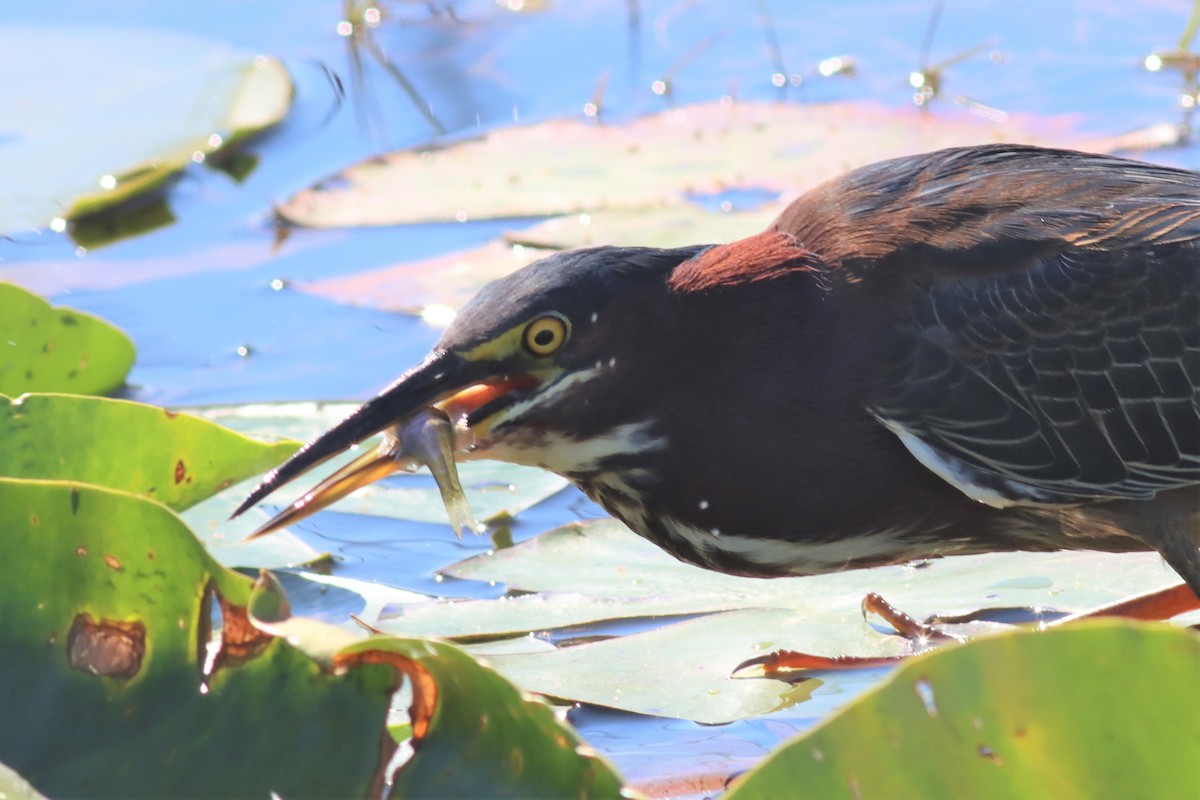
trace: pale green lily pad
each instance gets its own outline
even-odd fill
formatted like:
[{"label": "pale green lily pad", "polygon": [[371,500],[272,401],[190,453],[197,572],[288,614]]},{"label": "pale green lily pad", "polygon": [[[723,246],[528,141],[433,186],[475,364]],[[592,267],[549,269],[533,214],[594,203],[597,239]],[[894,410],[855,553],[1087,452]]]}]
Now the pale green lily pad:
[{"label": "pale green lily pad", "polygon": [[645,210],[683,206],[690,194],[716,193],[731,188],[763,189],[790,195],[860,165],[886,158],[949,146],[999,141],[1064,145],[1066,137],[1053,131],[1040,135],[1013,124],[1000,125],[967,115],[926,115],[913,109],[895,110],[868,101],[797,105],[763,102],[709,103],[670,109],[620,125],[600,125],[577,120],[556,120],[492,131],[487,136],[428,150],[404,150],[357,164],[334,179],[297,193],[277,210],[289,221],[306,226],[329,227],[555,215],[606,210]]},{"label": "pale green lily pad", "polygon": [[[682,564],[614,521],[607,520],[561,528],[514,547],[466,560],[445,571],[456,578],[498,582],[531,595],[498,599],[393,605],[376,625],[388,633],[479,638],[548,630],[614,619],[704,614],[712,615],[614,639],[555,651],[496,656],[494,665],[526,690],[638,712],[716,723],[765,714],[797,700],[790,686],[780,682],[731,680],[732,670],[742,661],[782,648],[825,655],[893,656],[913,652],[907,641],[880,632],[863,621],[859,605],[866,592],[875,591],[914,616],[1013,606],[1079,611],[1178,581],[1156,554],[1009,553],[939,559],[919,568],[896,566],[800,578],[765,580],[724,575]],[[861,675],[825,674],[826,691],[849,695],[847,687],[864,688]],[[976,624],[971,631],[989,630],[990,624]]]},{"label": "pale green lily pad", "polygon": [[92,315],[69,308],[53,307],[40,297],[12,284],[0,283],[0,389],[0,393],[14,396],[27,392],[70,392],[76,394],[103,394],[121,388],[134,362],[135,348],[128,336],[113,325]]},{"label": "pale green lily pad", "polygon": [[523,231],[511,233],[473,249],[300,285],[304,291],[341,302],[399,312],[420,313],[433,304],[459,308],[486,284],[558,250],[617,243],[629,246],[675,247],[699,243],[721,243],[745,237],[765,228],[783,208],[778,205],[750,212],[713,212],[692,204],[652,212],[604,211],[551,218]]},{"label": "pale green lily pad", "polygon": [[277,59],[236,52],[226,45],[191,35],[161,30],[58,26],[0,25],[0,73],[21,78],[0,83],[0,175],[4,175],[5,189],[0,201],[0,232],[14,233],[97,212],[162,186],[172,174],[282,120],[290,105],[292,86],[288,72]]},{"label": "pale green lily pad", "polygon": [[232,513],[257,482],[253,480],[237,484],[221,493],[182,512],[181,516],[212,556],[224,566],[235,567],[274,569],[307,565],[329,558],[329,554],[316,550],[290,531],[282,530],[272,535],[251,540],[246,539],[253,531],[267,520],[267,515],[258,509],[254,509],[235,519],[229,519]]},{"label": "pale green lily pad", "polygon": [[914,660],[897,671],[878,691],[780,749],[734,784],[728,800],[795,796],[800,786],[805,796],[829,798],[889,797],[935,798],[1092,797],[1185,797],[1200,791],[1200,639],[1192,632],[1104,619],[1043,632],[1019,632],[972,642]]},{"label": "pale green lily pad", "polygon": [[[568,484],[565,479],[543,470],[491,461],[460,463],[460,478],[476,517],[485,522],[506,514],[514,515],[563,489]],[[356,408],[357,404],[335,403],[280,403],[194,410],[196,414],[247,434],[278,436],[308,441],[326,431]],[[428,473],[399,475],[361,489],[334,506],[334,510],[345,513],[436,523],[450,523],[439,493]],[[319,477],[315,474],[281,488],[266,503],[270,506],[288,505],[318,483]],[[357,456],[364,447],[374,447],[375,439],[356,450],[335,459],[319,471],[322,476]]]},{"label": "pale green lily pad", "polygon": [[18,774],[3,764],[0,764],[0,798],[7,800],[48,800],[45,796],[38,792]]}]

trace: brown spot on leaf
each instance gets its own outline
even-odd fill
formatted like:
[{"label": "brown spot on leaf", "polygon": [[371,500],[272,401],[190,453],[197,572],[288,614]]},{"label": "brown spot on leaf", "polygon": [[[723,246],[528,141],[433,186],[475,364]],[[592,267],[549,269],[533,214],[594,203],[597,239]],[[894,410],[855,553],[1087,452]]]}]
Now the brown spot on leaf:
[{"label": "brown spot on leaf", "polygon": [[438,701],[438,686],[432,674],[420,663],[402,654],[390,651],[370,650],[358,652],[334,655],[333,666],[340,671],[354,666],[370,664],[378,664],[391,666],[409,679],[411,686],[412,700],[409,711],[414,745],[419,743],[427,735],[432,717]]},{"label": "brown spot on leaf", "polygon": [[151,550],[147,552],[147,557],[148,559],[153,561],[156,557],[155,552]]},{"label": "brown spot on leaf", "polygon": [[997,765],[1002,765],[1004,760],[989,747],[982,744],[978,746],[978,751],[979,755]]},{"label": "brown spot on leaf", "polygon": [[208,646],[211,635],[210,621],[211,617],[211,599],[215,596],[219,603],[222,624],[220,638],[216,645],[216,651],[206,672],[210,675],[225,667],[231,667],[246,663],[262,653],[274,637],[256,628],[250,623],[245,607],[235,605],[227,601],[213,586],[211,582],[205,591],[205,600],[202,604],[198,636],[201,653]]},{"label": "brown spot on leaf", "polygon": [[105,553],[104,560],[105,564],[111,569],[118,571],[122,571],[122,566],[119,560],[115,557]]},{"label": "brown spot on leaf", "polygon": [[31,527],[36,527],[39,523],[39,517],[35,514],[30,514],[29,520]]},{"label": "brown spot on leaf", "polygon": [[84,557],[88,556],[88,551],[86,547],[81,545],[76,548],[76,552],[77,556]]},{"label": "brown spot on leaf", "polygon": [[177,485],[182,482],[186,476],[186,467],[183,460],[181,459],[177,461],[174,470],[174,480]]},{"label": "brown spot on leaf", "polygon": [[174,419],[178,417],[178,412],[164,408],[163,411],[165,415],[168,419]]},{"label": "brown spot on leaf", "polygon": [[71,667],[82,672],[124,680],[134,677],[139,671],[145,652],[145,625],[139,621],[102,620],[98,623],[87,612],[76,615],[68,636],[67,649]]}]

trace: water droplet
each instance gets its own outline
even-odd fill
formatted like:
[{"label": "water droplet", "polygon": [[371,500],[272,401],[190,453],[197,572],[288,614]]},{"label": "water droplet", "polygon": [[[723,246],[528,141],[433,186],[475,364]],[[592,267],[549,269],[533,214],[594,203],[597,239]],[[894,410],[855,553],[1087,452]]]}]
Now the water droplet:
[{"label": "water droplet", "polygon": [[246,343],[238,347],[236,351],[238,356],[244,358],[250,357],[254,351],[252,347]]},{"label": "water droplet", "polygon": [[978,746],[978,751],[979,755],[997,765],[1002,765],[1004,760],[988,746],[982,744]]},{"label": "water droplet", "polygon": [[921,700],[928,715],[932,717],[937,717],[937,710],[932,686],[927,678],[922,677],[914,683],[914,688],[918,696]]},{"label": "water droplet", "polygon": [[363,14],[364,21],[371,27],[376,27],[380,24],[382,17],[380,10],[375,7],[368,7]]},{"label": "water droplet", "polygon": [[272,290],[276,291],[280,291],[288,287],[288,283],[283,279],[279,278],[275,278],[271,280],[269,285]]},{"label": "water droplet", "polygon": [[590,315],[590,322],[592,323],[596,323],[598,319],[598,314],[594,312]]},{"label": "water droplet", "polygon": [[211,147],[215,148],[219,148],[223,143],[223,137],[219,134],[215,133],[210,135],[208,139],[208,143]]},{"label": "water droplet", "polygon": [[657,80],[652,83],[651,88],[653,93],[660,96],[666,94],[668,88],[666,82],[661,80]]},{"label": "water droplet", "polygon": [[348,21],[344,20],[337,23],[336,31],[339,36],[348,37],[353,34],[353,24]]},{"label": "water droplet", "polygon": [[456,212],[455,217],[458,222],[465,222],[468,220],[468,216],[467,212],[461,210]]},{"label": "water droplet", "polygon": [[198,150],[193,152],[191,157],[193,162],[199,164],[204,163],[206,157],[204,152]]},{"label": "water droplet", "polygon": [[772,84],[777,87],[783,87],[787,81],[787,76],[782,73],[777,72],[772,74],[771,79]]},{"label": "water droplet", "polygon": [[1146,56],[1143,62],[1144,67],[1147,71],[1156,72],[1161,70],[1163,65],[1161,57],[1155,53],[1150,55]]},{"label": "water droplet", "polygon": [[721,534],[720,530],[717,528],[714,528],[710,529],[710,534],[715,537],[719,537]]},{"label": "water droplet", "polygon": [[590,214],[586,213],[582,213],[578,215],[578,220],[581,225],[590,225],[591,219]]},{"label": "water droplet", "polygon": [[598,114],[598,108],[596,104],[591,102],[589,102],[584,105],[583,110],[584,115],[590,118],[595,118]]},{"label": "water droplet", "polygon": [[67,223],[66,220],[60,217],[55,217],[50,220],[49,225],[50,230],[57,233],[61,233],[65,231],[67,227]]},{"label": "water droplet", "polygon": [[87,255],[87,248],[82,246],[76,247],[74,252],[75,256],[81,258]]},{"label": "water droplet", "polygon": [[117,187],[117,180],[115,176],[110,174],[104,174],[99,180],[100,187],[105,190],[111,190]]},{"label": "water droplet", "polygon": [[815,761],[822,761],[824,757],[823,751],[819,749],[815,749],[810,753]]},{"label": "water droplet", "polygon": [[699,501],[698,506],[700,510],[705,510],[709,508],[709,501],[703,499]]}]

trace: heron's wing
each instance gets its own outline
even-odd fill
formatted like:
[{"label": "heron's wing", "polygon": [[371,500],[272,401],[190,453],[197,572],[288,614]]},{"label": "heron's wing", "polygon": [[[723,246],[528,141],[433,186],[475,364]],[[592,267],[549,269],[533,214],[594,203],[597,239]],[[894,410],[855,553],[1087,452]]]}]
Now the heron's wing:
[{"label": "heron's wing", "polygon": [[[900,162],[895,170],[858,177],[870,183],[901,182],[866,194],[900,199],[885,202],[863,197],[838,209],[835,227],[866,225],[880,240],[871,259],[842,258],[845,273],[863,289],[895,285],[902,263],[910,270],[886,296],[899,300],[887,328],[889,353],[881,392],[871,410],[923,463],[971,495],[989,503],[1074,503],[1095,498],[1147,498],[1162,490],[1200,483],[1200,174],[1101,157],[1021,148],[996,147],[946,152]],[[796,231],[821,253],[819,231]]]}]

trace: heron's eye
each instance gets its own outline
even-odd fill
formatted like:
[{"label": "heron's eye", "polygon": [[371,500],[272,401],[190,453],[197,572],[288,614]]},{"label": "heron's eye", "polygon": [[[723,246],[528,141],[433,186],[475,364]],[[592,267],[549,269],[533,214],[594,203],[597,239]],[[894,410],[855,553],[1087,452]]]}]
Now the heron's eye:
[{"label": "heron's eye", "polygon": [[533,354],[539,356],[548,356],[559,350],[566,341],[569,330],[566,320],[558,315],[547,315],[538,318],[529,323],[524,332],[523,341],[526,348]]}]

